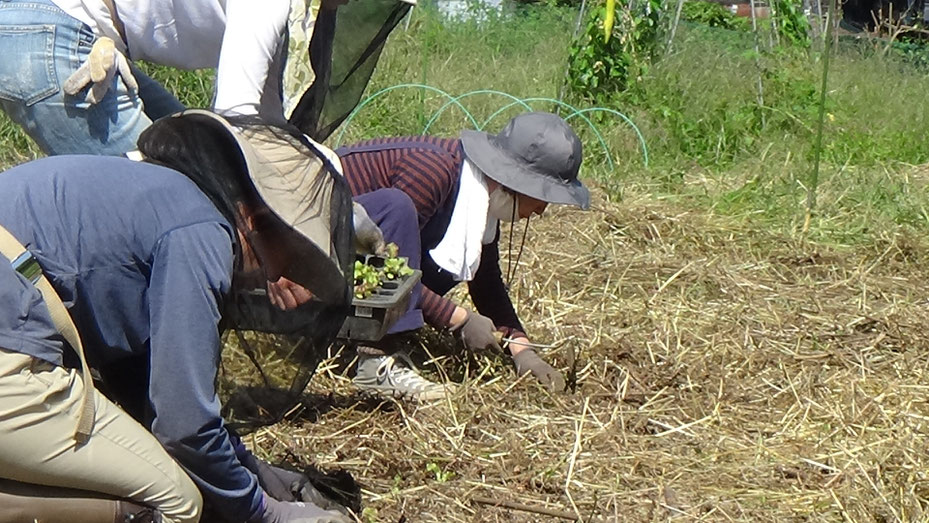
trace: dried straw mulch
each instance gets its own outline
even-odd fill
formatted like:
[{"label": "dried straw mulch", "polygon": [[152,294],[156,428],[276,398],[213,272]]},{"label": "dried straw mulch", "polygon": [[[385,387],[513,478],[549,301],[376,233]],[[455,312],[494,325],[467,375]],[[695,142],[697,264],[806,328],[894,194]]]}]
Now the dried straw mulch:
[{"label": "dried straw mulch", "polygon": [[298,460],[350,471],[364,488],[364,521],[554,521],[573,518],[585,521],[929,521],[929,453],[927,447],[929,373],[926,243],[892,233],[867,248],[815,245],[755,230],[751,226],[634,195],[615,205],[598,193],[592,213],[559,208],[534,224],[515,287],[522,317],[536,341],[562,344],[546,355],[563,368],[576,370],[576,390],[552,396],[526,378],[518,381],[502,357],[449,355],[442,342],[424,342],[436,359],[427,367],[438,380],[444,373],[463,380],[461,391],[449,402],[427,405],[359,400],[341,366],[324,362],[309,389],[326,400],[302,406],[290,420],[252,434],[247,440],[266,458]]}]

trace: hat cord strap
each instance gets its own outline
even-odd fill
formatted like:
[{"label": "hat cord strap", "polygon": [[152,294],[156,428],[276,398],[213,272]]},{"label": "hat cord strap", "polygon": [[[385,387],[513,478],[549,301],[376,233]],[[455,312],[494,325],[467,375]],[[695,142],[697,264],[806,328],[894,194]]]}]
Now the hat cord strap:
[{"label": "hat cord strap", "polygon": [[514,273],[513,272],[513,224],[516,223],[516,209],[519,208],[519,198],[514,196],[514,201],[513,208],[510,212],[510,235],[509,240],[506,245],[506,281],[504,284],[506,287],[506,292],[510,292],[510,284],[513,280]]},{"label": "hat cord strap", "polygon": [[521,240],[517,254],[515,264],[513,264],[512,248],[513,242],[513,226],[511,221],[509,236],[508,255],[508,262],[506,282],[506,287],[508,291],[512,282],[526,242],[528,231],[530,217],[527,217]]}]

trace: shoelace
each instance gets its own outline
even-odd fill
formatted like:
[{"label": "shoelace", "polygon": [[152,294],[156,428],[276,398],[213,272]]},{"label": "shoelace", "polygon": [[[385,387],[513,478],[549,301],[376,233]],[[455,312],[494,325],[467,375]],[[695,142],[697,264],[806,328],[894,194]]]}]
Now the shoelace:
[{"label": "shoelace", "polygon": [[[441,386],[428,381],[416,373],[414,364],[407,354],[399,352],[388,356],[379,365],[376,373],[379,379],[393,383],[422,392],[432,387],[441,387]],[[397,366],[398,362],[405,366]]]}]

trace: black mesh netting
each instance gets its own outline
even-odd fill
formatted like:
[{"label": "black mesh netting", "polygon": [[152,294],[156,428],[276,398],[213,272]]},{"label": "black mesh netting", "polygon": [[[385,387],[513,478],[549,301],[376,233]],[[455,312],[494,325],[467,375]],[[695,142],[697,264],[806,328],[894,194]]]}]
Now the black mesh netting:
[{"label": "black mesh netting", "polygon": [[[339,298],[327,301],[314,299],[290,311],[283,311],[272,305],[267,295],[263,278],[238,274],[234,280],[234,290],[225,302],[221,327],[225,332],[217,389],[223,406],[222,414],[231,427],[244,434],[258,427],[278,422],[302,400],[304,390],[322,358],[326,355],[349,311],[351,296],[352,265],[354,258],[351,197],[346,183],[315,145],[296,142],[285,134],[277,133],[281,143],[293,148],[293,154],[302,154],[322,160],[312,185],[315,191],[328,191],[327,195],[317,194],[317,198],[328,196],[328,213],[320,209],[320,220],[327,213],[330,241],[330,258],[326,260],[303,259],[303,264],[336,263],[344,277],[344,293],[335,293]],[[240,126],[247,127],[243,122],[237,122]]]},{"label": "black mesh netting", "polygon": [[308,135],[319,141],[325,140],[342,122],[358,104],[372,74],[384,45],[389,34],[408,12],[411,5],[405,2],[396,0],[356,0],[340,6],[336,12],[320,11],[316,21],[309,51],[311,64],[316,76],[312,85],[305,91],[290,117],[290,121]]},{"label": "black mesh netting", "polygon": [[[282,312],[271,306],[262,290],[237,291],[230,301],[224,320],[227,328],[218,383],[224,418],[241,433],[279,421],[301,401],[304,389],[336,336],[348,311],[347,307],[311,302],[291,312]],[[290,122],[313,139],[321,142],[332,133],[359,103],[389,34],[408,12],[410,4],[396,0],[365,0],[348,2],[336,11],[320,11],[315,24],[309,52],[315,80],[304,93],[291,115]],[[342,263],[354,257],[340,253],[340,261],[347,272],[349,266]],[[333,216],[350,216],[350,212],[333,212]]]},{"label": "black mesh netting", "polygon": [[[282,312],[271,306],[261,289],[236,292],[229,303],[224,320],[227,329],[218,383],[224,418],[241,433],[279,421],[301,401],[304,389],[336,336],[348,311],[348,304],[336,305],[310,302],[294,311]],[[320,11],[314,26],[309,52],[315,79],[301,97],[290,118],[290,122],[313,139],[323,142],[357,106],[370,79],[389,34],[409,11],[411,4],[396,0],[365,0],[348,2],[335,11]],[[338,250],[340,264],[349,275],[352,256],[344,242]],[[347,188],[337,187],[341,198],[333,198],[333,204],[346,205]],[[333,215],[350,220],[350,212],[333,209]],[[333,222],[333,230],[352,225]]]},{"label": "black mesh netting", "polygon": [[265,294],[259,291],[237,293],[227,311],[228,321],[237,326],[225,331],[221,365],[217,386],[223,406],[223,416],[232,428],[243,434],[281,420],[303,399],[304,390],[341,326],[346,314],[344,308],[330,306],[312,301],[293,311],[281,311],[271,306]]}]

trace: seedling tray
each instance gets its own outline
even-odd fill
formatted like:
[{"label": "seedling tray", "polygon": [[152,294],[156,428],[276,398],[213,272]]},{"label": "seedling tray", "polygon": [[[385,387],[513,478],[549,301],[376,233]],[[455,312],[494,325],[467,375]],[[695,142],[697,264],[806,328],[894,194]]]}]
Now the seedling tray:
[{"label": "seedling tray", "polygon": [[[353,298],[351,309],[337,337],[355,341],[376,341],[382,338],[386,333],[407,310],[414,286],[420,281],[422,274],[420,270],[414,270],[412,274],[383,282],[372,294],[364,298]],[[362,260],[367,264],[378,266],[383,264],[383,258],[370,256]]]}]

